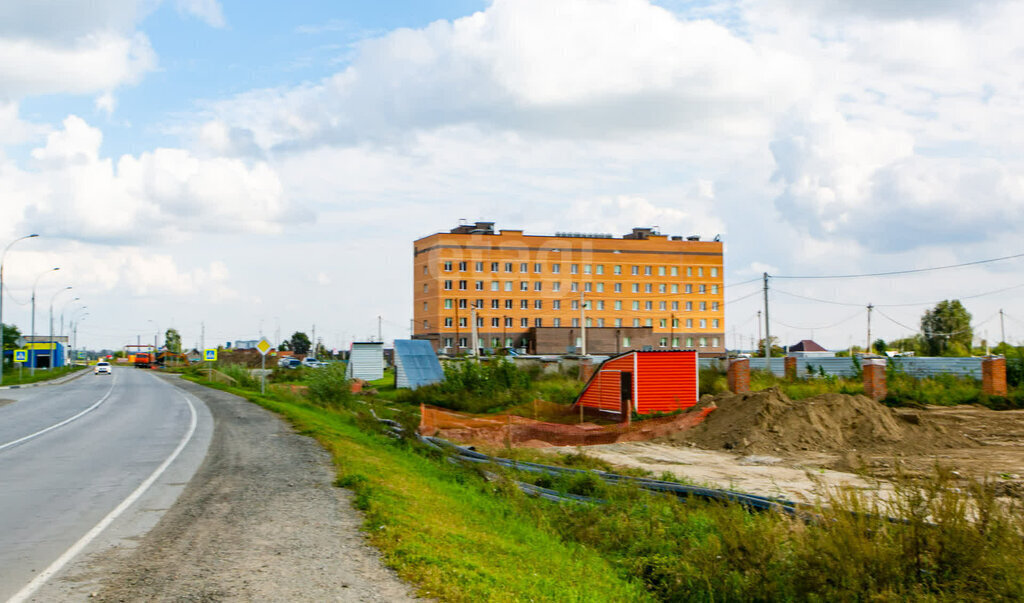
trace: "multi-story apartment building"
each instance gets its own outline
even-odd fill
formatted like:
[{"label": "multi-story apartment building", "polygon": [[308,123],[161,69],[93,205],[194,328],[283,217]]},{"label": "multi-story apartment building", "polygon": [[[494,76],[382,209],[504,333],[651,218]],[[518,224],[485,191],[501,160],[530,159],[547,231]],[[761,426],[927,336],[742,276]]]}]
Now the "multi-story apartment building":
[{"label": "multi-story apartment building", "polygon": [[538,354],[558,354],[575,351],[600,354],[642,349],[694,348],[709,354],[724,352],[723,253],[721,241],[700,241],[698,237],[665,236],[649,228],[636,228],[619,239],[609,235],[560,233],[553,236],[526,235],[520,230],[495,231],[491,222],[479,222],[422,238],[414,242],[414,337],[429,339],[438,350],[454,353],[470,351],[476,336],[478,348],[516,347]]}]

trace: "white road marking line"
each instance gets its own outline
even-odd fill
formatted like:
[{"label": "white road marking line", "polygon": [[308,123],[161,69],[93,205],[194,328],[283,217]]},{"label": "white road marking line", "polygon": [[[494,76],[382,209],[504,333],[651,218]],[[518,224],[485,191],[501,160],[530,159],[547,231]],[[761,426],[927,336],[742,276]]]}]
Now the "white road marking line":
[{"label": "white road marking line", "polygon": [[21,603],[25,601],[85,548],[130,506],[140,498],[164,472],[178,456],[192,438],[197,426],[197,412],[191,401],[183,395],[183,399],[188,405],[190,413],[190,423],[188,431],[171,454],[145,481],[95,526],[48,567],[39,574],[28,584],[9,599],[7,603]]},{"label": "white road marking line", "polygon": [[99,407],[103,402],[107,400],[113,391],[116,380],[116,375],[111,381],[109,391],[97,402],[75,415],[58,423],[44,429],[5,444],[0,445],[0,451],[32,439],[69,423],[81,417]]}]

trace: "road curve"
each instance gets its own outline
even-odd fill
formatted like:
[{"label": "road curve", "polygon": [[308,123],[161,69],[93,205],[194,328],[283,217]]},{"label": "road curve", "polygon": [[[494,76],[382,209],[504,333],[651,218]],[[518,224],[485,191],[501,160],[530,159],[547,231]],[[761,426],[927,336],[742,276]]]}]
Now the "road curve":
[{"label": "road curve", "polygon": [[109,544],[115,539],[135,538],[149,529],[180,492],[204,456],[213,425],[205,406],[146,371],[118,367],[111,376],[86,374],[67,383],[29,389],[0,390],[0,564],[0,600],[44,600],[35,591],[47,586],[41,575],[57,577],[78,552]]}]

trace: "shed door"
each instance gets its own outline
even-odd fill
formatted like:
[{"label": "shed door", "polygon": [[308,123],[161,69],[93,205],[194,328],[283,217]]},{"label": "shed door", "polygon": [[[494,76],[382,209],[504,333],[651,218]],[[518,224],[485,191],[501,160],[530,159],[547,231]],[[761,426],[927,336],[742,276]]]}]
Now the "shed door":
[{"label": "shed door", "polygon": [[633,373],[624,371],[620,375],[620,413],[624,415],[631,413],[632,409],[633,387]]}]

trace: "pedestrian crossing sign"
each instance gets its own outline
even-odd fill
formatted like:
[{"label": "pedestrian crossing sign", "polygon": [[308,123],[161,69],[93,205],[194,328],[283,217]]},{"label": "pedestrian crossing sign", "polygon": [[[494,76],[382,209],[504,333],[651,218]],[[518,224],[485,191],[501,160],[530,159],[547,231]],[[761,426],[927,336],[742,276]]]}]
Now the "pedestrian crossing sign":
[{"label": "pedestrian crossing sign", "polygon": [[217,361],[217,349],[205,349],[204,352],[204,361]]},{"label": "pedestrian crossing sign", "polygon": [[18,349],[14,351],[14,362],[19,363],[26,363],[27,361],[28,351],[24,349]]}]

